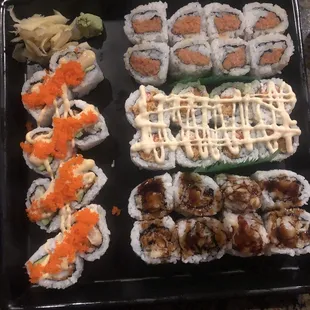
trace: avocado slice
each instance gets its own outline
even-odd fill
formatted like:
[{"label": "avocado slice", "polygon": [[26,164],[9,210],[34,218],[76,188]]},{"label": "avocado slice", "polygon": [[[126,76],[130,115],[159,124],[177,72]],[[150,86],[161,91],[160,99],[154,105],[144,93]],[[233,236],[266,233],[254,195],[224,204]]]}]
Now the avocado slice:
[{"label": "avocado slice", "polygon": [[80,130],[75,136],[75,138],[79,139],[83,134],[82,130],[81,132]]},{"label": "avocado slice", "polygon": [[49,258],[49,255],[48,254],[44,256],[38,260],[34,262],[34,265],[42,265],[47,263]]},{"label": "avocado slice", "polygon": [[44,165],[40,165],[38,168],[39,171],[45,171],[46,169]]},{"label": "avocado slice", "polygon": [[39,222],[43,225],[46,226],[51,222],[52,218],[44,218],[46,219],[43,219]]},{"label": "avocado slice", "polygon": [[86,73],[94,69],[95,67],[95,65],[93,65],[89,67],[84,70],[85,72]]},{"label": "avocado slice", "polygon": [[77,197],[77,201],[80,202],[81,202],[83,198],[85,193],[83,189],[80,189],[77,194],[76,197]]}]

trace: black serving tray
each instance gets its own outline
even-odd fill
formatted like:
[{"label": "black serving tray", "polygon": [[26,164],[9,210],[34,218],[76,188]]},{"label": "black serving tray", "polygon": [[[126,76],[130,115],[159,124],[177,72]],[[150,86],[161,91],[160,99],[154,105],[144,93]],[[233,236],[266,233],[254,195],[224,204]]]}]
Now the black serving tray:
[{"label": "black serving tray", "polygon": [[[187,264],[148,266],[135,255],[130,246],[130,232],[133,222],[127,212],[127,200],[130,192],[137,184],[156,173],[138,169],[131,163],[128,144],[135,131],[126,120],[124,109],[125,100],[138,86],[129,76],[124,68],[123,57],[129,43],[123,32],[123,16],[136,6],[148,1],[133,1],[111,0],[100,1],[58,0],[51,1],[33,0],[3,1],[1,5],[1,61],[0,65],[1,143],[0,163],[1,193],[1,292],[1,309],[50,308],[79,308],[107,306],[126,304],[160,302],[208,298],[221,298],[240,295],[249,295],[279,292],[298,292],[307,291],[310,287],[310,255],[299,257],[280,256],[249,258],[245,259],[228,256],[216,261],[195,266]],[[105,117],[111,136],[99,146],[82,154],[87,158],[93,158],[108,176],[109,180],[95,201],[106,208],[108,225],[111,231],[111,244],[106,254],[99,260],[92,263],[86,263],[82,276],[77,284],[63,291],[48,290],[29,284],[24,264],[36,249],[50,236],[27,220],[24,203],[26,192],[32,180],[39,176],[28,169],[24,162],[19,144],[24,138],[26,132],[25,123],[30,119],[20,100],[20,93],[24,80],[38,67],[18,63],[11,58],[13,47],[9,40],[14,37],[9,32],[12,28],[12,22],[6,10],[11,4],[15,4],[15,13],[20,18],[28,17],[36,13],[51,14],[53,9],[58,10],[68,17],[73,18],[81,12],[90,12],[101,16],[105,22],[106,36],[88,42],[98,50],[98,60],[106,78],[85,100],[98,106]],[[302,130],[300,145],[296,154],[281,164],[263,164],[248,168],[236,169],[232,172],[247,175],[259,169],[287,168],[303,175],[310,180],[309,141],[308,115],[309,111],[306,79],[297,0],[275,0],[274,2],[285,8],[289,16],[289,32],[295,44],[295,53],[281,77],[293,87],[298,99],[293,115]],[[169,1],[168,16],[187,3],[187,0]],[[112,216],[111,210],[114,205],[123,210],[120,216]],[[233,6],[240,8],[247,2],[243,1],[225,1]],[[110,167],[114,159],[115,167]],[[202,0],[203,5],[208,3]]]}]

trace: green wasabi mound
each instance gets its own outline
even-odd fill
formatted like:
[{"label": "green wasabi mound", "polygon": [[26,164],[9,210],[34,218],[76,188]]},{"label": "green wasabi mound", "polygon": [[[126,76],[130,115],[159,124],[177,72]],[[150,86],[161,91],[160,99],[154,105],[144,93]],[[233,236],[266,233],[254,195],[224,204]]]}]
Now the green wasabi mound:
[{"label": "green wasabi mound", "polygon": [[103,31],[103,24],[102,19],[98,16],[88,13],[81,13],[79,17],[77,17],[76,21],[76,25],[82,36],[88,38],[101,35]]}]

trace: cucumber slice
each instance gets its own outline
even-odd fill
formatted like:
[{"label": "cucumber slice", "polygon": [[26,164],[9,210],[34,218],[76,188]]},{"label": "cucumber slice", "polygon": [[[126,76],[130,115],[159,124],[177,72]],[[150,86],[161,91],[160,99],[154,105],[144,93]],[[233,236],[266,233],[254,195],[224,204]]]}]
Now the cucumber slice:
[{"label": "cucumber slice", "polygon": [[48,254],[44,256],[38,260],[34,262],[34,265],[37,265],[46,264],[49,258],[49,255]]},{"label": "cucumber slice", "polygon": [[84,132],[80,131],[75,135],[75,139],[76,137],[77,139],[81,137],[83,134],[83,133]]},{"label": "cucumber slice", "polygon": [[93,65],[89,67],[84,70],[85,72],[86,73],[94,69],[95,67],[95,65]]}]

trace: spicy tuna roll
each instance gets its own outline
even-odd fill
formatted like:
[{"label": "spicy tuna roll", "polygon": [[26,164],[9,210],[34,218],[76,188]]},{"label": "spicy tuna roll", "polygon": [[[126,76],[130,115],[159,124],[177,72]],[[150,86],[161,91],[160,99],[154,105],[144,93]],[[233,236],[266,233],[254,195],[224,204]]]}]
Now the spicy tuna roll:
[{"label": "spicy tuna roll", "polygon": [[131,245],[134,252],[144,261],[149,264],[172,263],[176,263],[180,257],[180,253],[178,241],[178,237],[176,225],[170,216],[166,216],[165,218],[148,221],[136,221],[131,232]]},{"label": "spicy tuna roll", "polygon": [[233,8],[226,4],[215,3],[211,3],[204,7],[205,12],[205,16],[207,20],[207,33],[209,38],[212,39],[220,37],[225,38],[229,38],[242,37],[244,33],[245,26],[243,13],[239,10]]},{"label": "spicy tuna roll", "polygon": [[202,39],[206,40],[205,27],[205,19],[203,10],[201,6],[198,2],[193,2],[181,8],[174,13],[168,21],[168,30],[169,42],[172,46],[179,41],[186,39],[191,39],[199,37],[202,37]]},{"label": "spicy tuna roll", "polygon": [[229,210],[236,213],[246,213],[255,211],[261,207],[261,198],[262,194],[259,185],[248,177],[235,175],[229,175],[221,174],[216,176],[215,181],[219,185],[222,192],[224,207]]},{"label": "spicy tuna roll", "polygon": [[238,76],[247,74],[250,70],[250,58],[248,50],[248,43],[240,38],[232,39],[222,39],[214,39],[211,44],[213,65],[214,74],[218,75],[229,74],[229,75]]},{"label": "spicy tuna roll", "polygon": [[142,43],[143,41],[158,42],[168,42],[167,28],[166,11],[167,7],[167,3],[159,2],[153,2],[146,5],[141,5],[132,10],[129,15],[125,15],[125,20],[124,31],[126,35],[132,44]]},{"label": "spicy tuna roll", "polygon": [[268,211],[276,209],[284,209],[297,207],[301,207],[307,203],[309,199],[310,195],[310,186],[308,181],[302,176],[294,172],[287,170],[271,170],[269,171],[258,171],[252,175],[252,178],[259,184],[262,191],[262,207],[263,211]]},{"label": "spicy tuna roll", "polygon": [[170,54],[169,71],[171,75],[176,76],[200,76],[205,75],[211,71],[212,67],[211,52],[211,48],[209,44],[205,39],[197,37],[193,39],[186,39],[179,42],[174,45],[170,50]]},{"label": "spicy tuna roll", "polygon": [[289,34],[287,36],[280,34],[270,34],[268,35],[260,36],[253,40],[249,42],[249,49],[251,57],[251,72],[254,76],[261,77],[269,77],[282,72],[280,71],[287,66],[294,51],[294,47],[293,42]]},{"label": "spicy tuna roll", "polygon": [[186,173],[178,172],[174,177],[173,185],[175,205],[175,210],[185,216],[211,216],[217,214],[221,210],[222,206],[222,196],[219,187],[210,177],[201,175],[194,173]]},{"label": "spicy tuna roll", "polygon": [[150,42],[145,42],[140,44],[130,47],[124,55],[125,67],[136,81],[137,82],[144,85],[148,84],[158,86],[162,84],[166,81],[168,68],[169,58],[169,49],[168,45],[164,43]]},{"label": "spicy tuna roll", "polygon": [[130,195],[128,203],[128,211],[130,216],[138,220],[147,220],[164,217],[173,211],[173,197],[172,178],[167,172],[166,174],[149,179],[140,184],[133,189]]},{"label": "spicy tuna roll", "polygon": [[287,254],[291,256],[300,255],[310,253],[310,214],[304,210],[296,208],[297,209],[286,209],[270,212],[264,215],[264,221],[267,232],[270,239],[270,243],[266,252],[266,254]]},{"label": "spicy tuna roll", "polygon": [[230,235],[231,241],[227,252],[232,255],[244,257],[255,256],[263,255],[269,242],[268,235],[264,226],[262,218],[258,214],[254,213],[250,213],[242,215],[234,214],[230,212],[223,212],[223,222],[225,229]]},{"label": "spicy tuna roll", "polygon": [[181,248],[182,260],[185,263],[192,263],[197,264],[201,262],[208,262],[215,259],[219,259],[223,256],[228,245],[228,235],[225,230],[223,224],[218,220],[213,218],[203,217],[201,218],[180,220],[177,224],[180,248]]},{"label": "spicy tuna roll", "polygon": [[255,38],[261,35],[272,33],[284,33],[288,26],[288,17],[286,11],[277,5],[269,3],[263,3],[254,2],[245,5],[243,9],[245,20],[246,27],[245,30],[247,39]]}]

